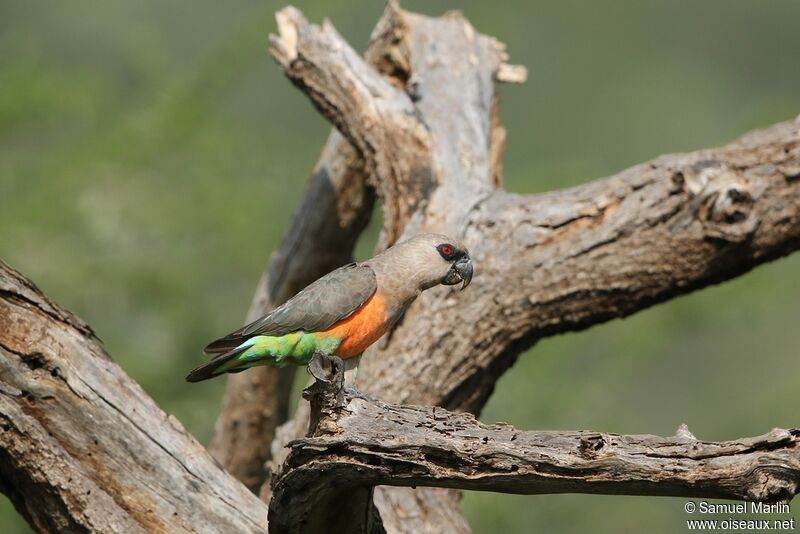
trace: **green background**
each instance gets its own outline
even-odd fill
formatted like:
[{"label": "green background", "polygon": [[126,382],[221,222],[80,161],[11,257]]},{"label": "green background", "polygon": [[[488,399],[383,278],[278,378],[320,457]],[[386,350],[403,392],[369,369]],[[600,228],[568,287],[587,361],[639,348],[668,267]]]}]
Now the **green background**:
[{"label": "green background", "polygon": [[[90,323],[123,368],[204,443],[210,438],[225,380],[190,385],[182,381],[186,371],[201,361],[200,348],[209,340],[239,325],[266,260],[285,228],[330,127],[269,59],[266,44],[279,3],[244,0],[189,2],[142,0],[134,2],[1,0],[0,5],[0,257],[33,279],[46,293]],[[527,194],[583,183],[661,154],[722,144],[753,128],[792,118],[800,112],[800,2],[789,0],[422,2],[404,3],[404,7],[433,14],[460,7],[479,30],[506,42],[513,61],[527,65],[530,75],[525,86],[502,86],[502,119],[510,132],[505,161],[506,188]],[[670,435],[684,421],[700,439],[727,439],[763,433],[775,426],[798,426],[800,256],[766,265],[739,279],[590,330],[543,341],[503,376],[481,419],[505,421],[527,429],[585,429]],[[531,496],[467,493],[462,507],[476,532],[684,532],[683,499],[562,495]],[[384,5],[375,1],[302,1],[299,6],[313,22],[326,17],[361,51]],[[8,502],[0,496],[0,533],[29,531]],[[375,238],[375,225],[358,246],[361,258],[368,256]]]}]

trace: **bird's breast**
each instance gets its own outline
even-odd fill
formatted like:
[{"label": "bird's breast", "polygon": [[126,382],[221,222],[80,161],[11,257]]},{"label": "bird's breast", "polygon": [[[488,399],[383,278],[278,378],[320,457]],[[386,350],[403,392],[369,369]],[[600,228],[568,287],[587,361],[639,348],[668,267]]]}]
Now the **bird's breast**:
[{"label": "bird's breast", "polygon": [[390,315],[386,300],[376,291],[364,304],[348,317],[336,323],[325,331],[318,334],[322,335],[331,336],[341,340],[335,354],[344,359],[350,358],[358,355],[380,338],[388,329],[390,322]]}]

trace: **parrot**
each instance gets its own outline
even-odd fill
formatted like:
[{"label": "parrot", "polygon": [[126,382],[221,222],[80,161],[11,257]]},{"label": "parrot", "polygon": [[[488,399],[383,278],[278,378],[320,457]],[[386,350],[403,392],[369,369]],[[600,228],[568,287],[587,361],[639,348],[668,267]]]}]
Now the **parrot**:
[{"label": "parrot", "polygon": [[231,333],[212,342],[203,351],[216,357],[193,370],[186,377],[187,382],[198,382],[228,373],[237,373],[255,366],[307,365],[317,353],[330,357],[338,357],[343,360],[347,382],[353,384],[361,354],[392,327],[421,292],[440,284],[451,286],[460,283],[462,290],[470,284],[473,274],[473,266],[468,250],[457,241],[441,234],[423,233],[396,244],[366,261],[347,264],[319,278],[287,301],[260,318]]}]

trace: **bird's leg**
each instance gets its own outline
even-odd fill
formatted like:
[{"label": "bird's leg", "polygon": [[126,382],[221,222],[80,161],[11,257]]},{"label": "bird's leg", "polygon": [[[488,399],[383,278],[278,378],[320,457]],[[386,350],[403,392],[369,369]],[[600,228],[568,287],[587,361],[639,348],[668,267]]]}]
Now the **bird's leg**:
[{"label": "bird's leg", "polygon": [[362,355],[360,355],[344,360],[344,391],[347,397],[352,398],[359,398],[367,400],[372,400],[368,396],[357,389],[355,385],[357,378],[359,365]]},{"label": "bird's leg", "polygon": [[344,360],[344,384],[345,388],[355,388],[358,372],[358,368],[362,355],[360,354],[357,356]]}]

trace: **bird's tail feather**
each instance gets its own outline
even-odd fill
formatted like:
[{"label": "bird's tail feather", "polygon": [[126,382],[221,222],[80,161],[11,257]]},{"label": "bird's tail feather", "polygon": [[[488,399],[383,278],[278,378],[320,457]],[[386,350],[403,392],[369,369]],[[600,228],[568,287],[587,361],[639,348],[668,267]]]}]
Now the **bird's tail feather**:
[{"label": "bird's tail feather", "polygon": [[254,362],[242,362],[238,357],[247,350],[247,346],[235,348],[216,357],[211,361],[192,370],[186,377],[187,382],[197,382],[205,380],[227,373],[235,373],[243,371],[252,366]]},{"label": "bird's tail feather", "polygon": [[239,347],[247,338],[235,333],[218,339],[208,344],[203,350],[206,354],[219,354],[226,353]]}]

